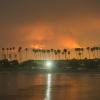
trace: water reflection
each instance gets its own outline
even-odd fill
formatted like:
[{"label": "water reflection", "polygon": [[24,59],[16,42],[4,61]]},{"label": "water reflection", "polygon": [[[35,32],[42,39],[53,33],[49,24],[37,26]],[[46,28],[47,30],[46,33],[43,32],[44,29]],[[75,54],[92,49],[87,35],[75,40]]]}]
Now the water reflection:
[{"label": "water reflection", "polygon": [[73,73],[57,73],[53,74],[39,73],[33,74],[35,73],[27,72],[6,72],[4,73],[0,73],[0,100],[100,100],[100,74],[91,74],[79,73],[81,74]]},{"label": "water reflection", "polygon": [[46,95],[45,100],[51,100],[51,86],[52,80],[52,76],[53,75],[49,74],[47,76],[47,84],[46,91]]}]

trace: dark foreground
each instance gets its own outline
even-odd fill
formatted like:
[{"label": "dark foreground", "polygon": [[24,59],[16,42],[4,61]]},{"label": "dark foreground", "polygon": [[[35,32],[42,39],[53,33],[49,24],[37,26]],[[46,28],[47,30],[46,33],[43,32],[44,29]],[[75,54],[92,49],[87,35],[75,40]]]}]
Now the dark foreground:
[{"label": "dark foreground", "polygon": [[2,60],[0,60],[0,71],[12,71],[10,70],[16,71],[20,71],[22,70],[27,71],[31,70],[29,71],[39,72],[43,71],[44,72],[71,72],[76,71],[74,72],[79,71],[81,72],[84,71],[82,72],[86,71],[84,72],[98,71],[100,72],[100,59],[91,59],[75,60],[76,59],[68,60],[30,60],[24,61],[20,63],[16,60],[10,61],[6,59]]},{"label": "dark foreground", "polygon": [[35,72],[35,73],[31,71],[2,71],[4,72],[0,72],[0,100],[100,100],[100,73],[94,72],[81,72],[57,73],[39,73]]}]

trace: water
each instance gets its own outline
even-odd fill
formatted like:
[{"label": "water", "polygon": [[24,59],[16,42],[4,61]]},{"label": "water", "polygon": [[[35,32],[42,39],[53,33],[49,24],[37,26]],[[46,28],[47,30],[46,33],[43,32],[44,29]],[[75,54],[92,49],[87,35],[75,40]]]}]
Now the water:
[{"label": "water", "polygon": [[56,73],[38,73],[28,72],[24,72],[20,71],[22,72],[0,72],[0,100],[100,100],[100,74],[92,73]]}]

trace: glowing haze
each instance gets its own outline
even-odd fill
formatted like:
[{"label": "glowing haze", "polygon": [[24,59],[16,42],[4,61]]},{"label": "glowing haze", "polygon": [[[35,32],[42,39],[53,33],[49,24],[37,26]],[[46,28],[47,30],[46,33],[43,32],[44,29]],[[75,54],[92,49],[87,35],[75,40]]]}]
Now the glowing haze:
[{"label": "glowing haze", "polygon": [[42,0],[8,0],[0,0],[0,47],[20,46],[21,45],[24,47],[43,48],[74,48],[78,47],[95,46],[99,46],[100,44],[99,37],[100,39],[100,12],[99,14],[100,8],[100,1],[98,0]]}]

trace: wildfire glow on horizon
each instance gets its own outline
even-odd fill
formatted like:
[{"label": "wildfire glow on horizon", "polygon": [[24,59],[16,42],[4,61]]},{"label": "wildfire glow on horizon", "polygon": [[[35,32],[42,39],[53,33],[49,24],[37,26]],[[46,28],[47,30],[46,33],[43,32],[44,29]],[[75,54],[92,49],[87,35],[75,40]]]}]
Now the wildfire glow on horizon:
[{"label": "wildfire glow on horizon", "polygon": [[62,31],[58,29],[54,29],[54,27],[48,25],[42,24],[36,24],[36,25],[32,27],[31,25],[28,29],[27,27],[22,29],[24,31],[26,31],[26,36],[25,40],[28,41],[30,41],[29,47],[32,48],[38,49],[51,48],[70,48],[68,49],[76,48],[80,47],[80,45],[72,35],[70,35],[67,31],[66,34]]}]

